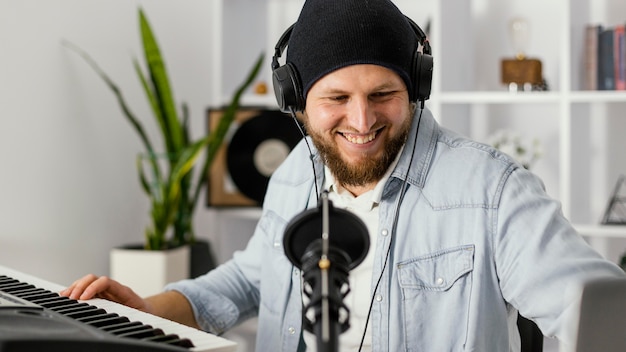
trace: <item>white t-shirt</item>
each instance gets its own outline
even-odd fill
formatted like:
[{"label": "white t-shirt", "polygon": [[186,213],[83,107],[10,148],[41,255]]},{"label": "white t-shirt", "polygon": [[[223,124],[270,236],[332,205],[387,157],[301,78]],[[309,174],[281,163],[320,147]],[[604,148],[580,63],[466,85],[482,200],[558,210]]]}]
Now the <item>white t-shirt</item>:
[{"label": "white t-shirt", "polygon": [[[329,191],[328,196],[334,207],[349,210],[360,218],[365,224],[368,230],[370,238],[370,248],[363,262],[349,272],[349,279],[350,291],[344,299],[344,303],[350,311],[350,328],[339,336],[339,352],[358,351],[364,331],[372,297],[372,275],[374,248],[378,234],[379,212],[379,205],[384,186],[397,162],[397,158],[384,176],[373,189],[355,198],[349,191],[337,184],[329,169],[325,167],[325,183],[323,188]],[[314,334],[304,330],[303,335],[307,348],[307,352],[317,350],[317,340]],[[368,327],[361,351],[371,351],[371,327]],[[303,301],[308,304],[308,298],[303,294]]]}]

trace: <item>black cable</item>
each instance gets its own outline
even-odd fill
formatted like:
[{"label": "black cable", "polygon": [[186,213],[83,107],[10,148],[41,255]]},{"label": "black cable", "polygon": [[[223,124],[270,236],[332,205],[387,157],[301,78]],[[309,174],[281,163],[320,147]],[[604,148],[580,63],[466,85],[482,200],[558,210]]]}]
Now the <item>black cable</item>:
[{"label": "black cable", "polygon": [[374,289],[371,300],[361,341],[359,347],[359,352],[361,351],[365,338],[376,293],[381,281],[388,262],[393,242],[399,216],[400,206],[405,195],[406,186],[408,183],[408,178],[415,153],[416,144],[423,110],[424,108],[424,102],[422,101],[415,134],[413,144],[414,149],[411,155],[405,176],[404,182],[402,184],[396,207],[390,238],[390,242],[388,246],[383,267]]},{"label": "black cable", "polygon": [[309,152],[309,156],[311,163],[313,172],[315,189],[316,193],[316,201],[319,202],[319,198],[320,194],[317,182],[317,177],[314,160],[314,156],[311,148],[307,139],[306,134],[297,118],[293,107],[290,106],[289,109],[290,114],[303,137]]}]

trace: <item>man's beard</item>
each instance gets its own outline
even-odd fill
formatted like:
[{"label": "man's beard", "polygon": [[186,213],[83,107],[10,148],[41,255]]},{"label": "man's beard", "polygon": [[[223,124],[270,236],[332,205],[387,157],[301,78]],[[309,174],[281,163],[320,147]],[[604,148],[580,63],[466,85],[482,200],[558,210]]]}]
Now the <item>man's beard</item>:
[{"label": "man's beard", "polygon": [[409,114],[404,120],[400,128],[399,132],[384,143],[384,149],[382,155],[376,158],[371,156],[363,155],[356,164],[346,162],[342,157],[336,143],[327,141],[322,135],[311,129],[308,125],[308,115],[304,119],[307,130],[324,161],[326,166],[328,167],[339,184],[349,186],[363,186],[377,182],[384,176],[388,169],[395,159],[405,143],[407,139],[413,119],[413,115],[414,109],[409,109]]}]

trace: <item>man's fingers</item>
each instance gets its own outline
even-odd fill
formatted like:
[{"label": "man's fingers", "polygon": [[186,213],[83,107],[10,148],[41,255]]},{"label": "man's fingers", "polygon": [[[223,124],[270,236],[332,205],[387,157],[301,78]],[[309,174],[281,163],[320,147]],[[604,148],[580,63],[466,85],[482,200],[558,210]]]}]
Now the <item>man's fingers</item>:
[{"label": "man's fingers", "polygon": [[87,285],[84,289],[80,295],[78,299],[82,300],[86,300],[91,299],[95,297],[102,292],[109,290],[111,282],[109,278],[105,276],[101,276]]},{"label": "man's fingers", "polygon": [[107,289],[110,284],[109,281],[111,280],[107,277],[98,277],[92,274],[89,274],[77,280],[73,283],[66,289],[58,293],[61,295],[66,296],[72,299],[79,299],[83,300],[90,299],[94,297],[99,293]]}]

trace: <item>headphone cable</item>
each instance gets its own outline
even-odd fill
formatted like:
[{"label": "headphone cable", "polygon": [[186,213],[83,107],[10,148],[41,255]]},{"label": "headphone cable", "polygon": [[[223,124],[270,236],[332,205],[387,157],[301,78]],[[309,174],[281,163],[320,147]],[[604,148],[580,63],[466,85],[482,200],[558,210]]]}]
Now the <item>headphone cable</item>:
[{"label": "headphone cable", "polygon": [[359,352],[362,350],[363,345],[371,314],[375,297],[382,278],[387,266],[394,238],[395,231],[398,223],[400,206],[403,200],[408,182],[409,173],[413,162],[419,129],[424,106],[424,102],[422,100],[419,117],[418,118],[416,132],[414,138],[413,151],[411,154],[406,172],[404,181],[402,184],[395,211],[390,240],[385,257],[384,264],[374,289],[370,303],[363,333],[359,347]]},{"label": "headphone cable", "polygon": [[304,140],[306,145],[309,152],[309,159],[310,159],[313,172],[315,189],[316,199],[318,203],[320,194],[317,182],[317,177],[314,160],[314,156],[306,135],[306,134],[296,116],[296,112],[294,111],[294,107],[290,106],[288,108],[291,116],[293,119]]}]

